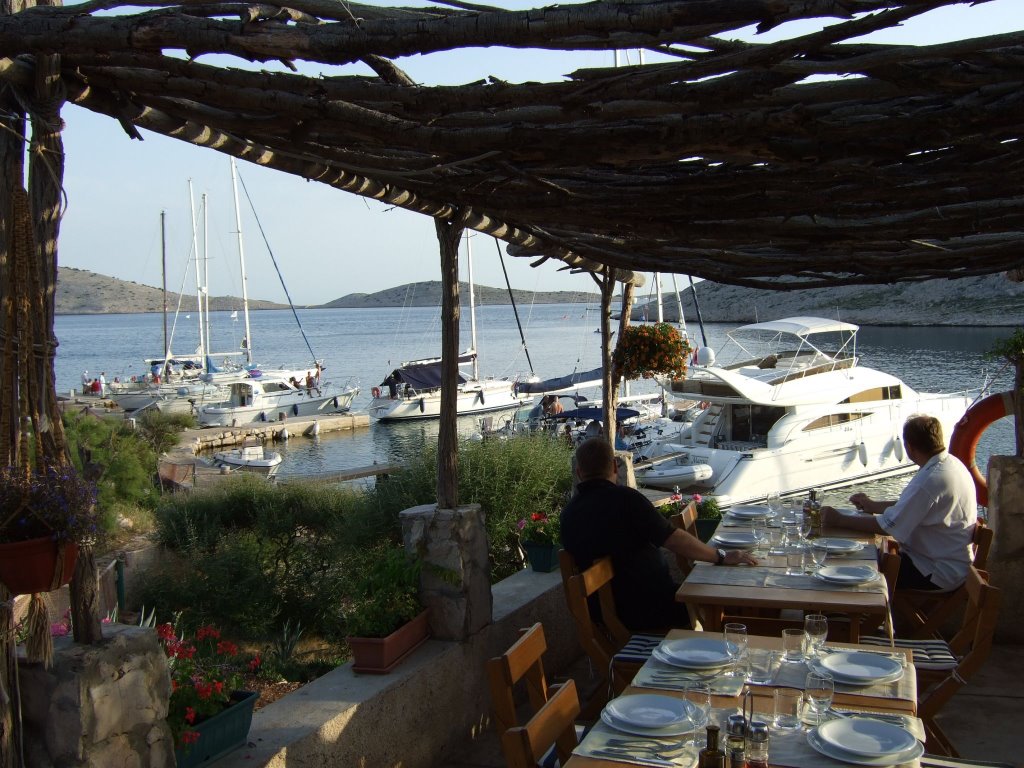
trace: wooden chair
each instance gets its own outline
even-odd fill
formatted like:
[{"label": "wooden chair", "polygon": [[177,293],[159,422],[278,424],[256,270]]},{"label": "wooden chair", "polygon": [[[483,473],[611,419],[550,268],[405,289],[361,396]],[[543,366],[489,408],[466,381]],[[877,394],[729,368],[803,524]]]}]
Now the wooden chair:
[{"label": "wooden chair", "polygon": [[502,735],[502,746],[509,768],[534,768],[544,760],[544,755],[553,748],[558,757],[560,765],[565,765],[578,742],[574,722],[580,711],[580,705],[574,681],[570,680],[557,690],[529,720],[525,725],[507,729]]},{"label": "wooden chair", "polygon": [[[954,589],[941,591],[927,590],[899,590],[893,597],[893,608],[911,636],[918,639],[933,638],[942,638],[942,630],[963,608],[967,600],[965,587],[962,585]],[[979,570],[984,570],[987,564],[987,559],[994,537],[994,531],[979,520],[975,527],[972,542],[975,552],[972,565]]]},{"label": "wooden chair", "polygon": [[[989,584],[987,574],[972,566],[964,585],[967,603],[960,629],[949,642],[939,639],[895,639],[895,647],[911,649],[918,678],[919,704],[918,714],[924,722],[927,738],[926,747],[930,753],[958,756],[953,745],[939,727],[936,717],[943,707],[964,684],[983,666],[990,652],[1000,604],[1000,590]],[[889,637],[864,637],[860,642],[868,644],[889,645]]]},{"label": "wooden chair", "polygon": [[[674,515],[669,518],[670,522],[674,528],[685,531],[696,538],[697,534],[696,524],[697,514],[696,504],[691,500],[682,511]],[[686,558],[677,554],[675,557],[677,565],[684,579],[691,571],[694,565]]]},{"label": "wooden chair", "polygon": [[517,714],[514,694],[516,685],[523,680],[532,712],[538,712],[548,700],[549,692],[541,656],[546,650],[546,642],[542,625],[538,622],[523,632],[519,640],[500,656],[492,658],[485,664],[494,707],[496,727],[500,735],[509,729],[520,725]]},{"label": "wooden chair", "polygon": [[[599,684],[584,707],[584,717],[590,718],[596,715],[611,696],[620,694],[629,684],[639,669],[663,639],[664,635],[631,634],[618,618],[611,587],[614,574],[610,557],[601,558],[584,571],[579,572],[571,555],[562,549],[560,560],[568,608],[575,624],[580,645],[589,657]],[[594,595],[600,607],[601,619],[597,620],[591,614],[589,601]]]}]

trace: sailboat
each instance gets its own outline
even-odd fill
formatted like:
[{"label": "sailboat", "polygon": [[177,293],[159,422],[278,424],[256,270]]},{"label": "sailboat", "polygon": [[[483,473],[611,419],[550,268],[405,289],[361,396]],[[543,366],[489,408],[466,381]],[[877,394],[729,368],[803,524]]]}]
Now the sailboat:
[{"label": "sailboat", "polygon": [[[388,374],[378,387],[373,388],[369,413],[380,421],[392,421],[439,418],[441,413],[442,360],[438,357],[405,361]],[[507,379],[480,378],[476,340],[475,301],[470,237],[467,231],[466,239],[470,302],[471,348],[459,356],[459,377],[457,389],[457,412],[459,416],[516,408],[529,399],[529,395],[519,392],[515,381]]]}]

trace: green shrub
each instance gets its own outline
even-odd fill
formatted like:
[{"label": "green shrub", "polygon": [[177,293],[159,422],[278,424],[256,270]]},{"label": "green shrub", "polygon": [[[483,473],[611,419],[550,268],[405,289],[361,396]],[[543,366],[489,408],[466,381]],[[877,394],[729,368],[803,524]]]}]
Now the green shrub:
[{"label": "green shrub", "polygon": [[71,453],[77,469],[98,483],[98,505],[103,509],[122,503],[134,504],[150,507],[154,505],[157,495],[153,479],[157,468],[157,455],[149,443],[122,421],[83,414],[67,414],[63,419]]}]

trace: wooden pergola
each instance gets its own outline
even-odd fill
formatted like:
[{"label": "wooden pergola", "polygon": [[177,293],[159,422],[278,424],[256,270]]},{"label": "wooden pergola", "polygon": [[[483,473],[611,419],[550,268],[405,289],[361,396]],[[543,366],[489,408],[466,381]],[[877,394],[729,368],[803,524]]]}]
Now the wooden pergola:
[{"label": "wooden pergola", "polygon": [[[34,397],[38,414],[46,413],[52,393],[52,320],[63,165],[60,112],[65,102],[111,117],[134,139],[149,130],[435,218],[445,286],[443,348],[448,374],[442,397],[453,404],[458,336],[457,242],[465,227],[493,235],[538,264],[552,259],[599,276],[608,302],[614,280],[633,285],[636,271],[676,272],[727,283],[782,290],[850,283],[881,283],[983,274],[1018,268],[1024,261],[1024,31],[923,47],[847,42],[943,6],[969,4],[969,0],[629,0],[510,11],[454,0],[426,8],[383,7],[324,0],[246,3],[216,0],[184,2],[96,0],[68,7],[24,0],[0,0],[0,289],[9,296],[12,204],[26,177],[46,350]],[[598,51],[639,48],[662,55],[647,65],[577,70],[558,83],[509,83],[494,78],[453,87],[415,84],[393,61],[401,57],[492,46],[523,50]],[[439,504],[455,505],[455,409],[449,407],[440,432]],[[738,41],[732,33],[749,25],[764,30],[815,17],[838,23],[768,44]],[[376,75],[303,75],[303,68],[364,62]],[[17,401],[4,384],[4,408]],[[605,370],[610,343],[605,321]]]}]

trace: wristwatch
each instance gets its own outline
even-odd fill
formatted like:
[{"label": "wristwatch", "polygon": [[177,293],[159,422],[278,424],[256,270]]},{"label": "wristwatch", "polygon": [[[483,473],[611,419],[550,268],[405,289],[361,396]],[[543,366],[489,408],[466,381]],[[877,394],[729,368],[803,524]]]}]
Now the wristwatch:
[{"label": "wristwatch", "polygon": [[720,548],[716,550],[717,554],[717,559],[714,565],[720,565],[724,564],[726,557],[726,551]]}]

